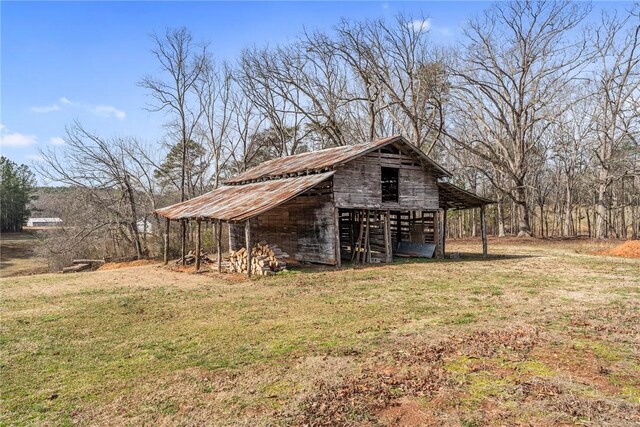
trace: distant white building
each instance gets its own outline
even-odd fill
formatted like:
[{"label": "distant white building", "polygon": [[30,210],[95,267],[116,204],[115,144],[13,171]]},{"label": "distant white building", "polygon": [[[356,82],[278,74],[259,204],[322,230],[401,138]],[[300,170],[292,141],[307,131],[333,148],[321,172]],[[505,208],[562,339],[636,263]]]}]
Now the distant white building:
[{"label": "distant white building", "polygon": [[27,222],[27,227],[49,227],[62,226],[63,222],[61,218],[29,218]]},{"label": "distant white building", "polygon": [[137,222],[137,226],[138,232],[143,233],[151,233],[152,231],[152,224],[149,220],[143,219],[139,219]]}]

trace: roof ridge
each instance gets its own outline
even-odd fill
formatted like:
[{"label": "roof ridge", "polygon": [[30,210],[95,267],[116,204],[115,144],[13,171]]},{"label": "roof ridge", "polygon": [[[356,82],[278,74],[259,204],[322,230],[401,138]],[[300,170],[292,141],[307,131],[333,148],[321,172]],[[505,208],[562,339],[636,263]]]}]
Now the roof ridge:
[{"label": "roof ridge", "polygon": [[[335,159],[327,158],[328,154],[344,152],[349,153],[353,151],[355,157],[370,148],[374,148],[392,141],[398,138],[402,138],[401,135],[394,135],[389,137],[377,139],[373,141],[359,143],[357,144],[333,147],[271,159],[253,167],[225,181],[225,185],[233,185],[256,181],[267,178],[276,179],[284,177],[288,174],[292,174],[304,172],[308,173],[318,173],[325,169],[347,160],[354,156]],[[302,164],[295,166],[295,162],[300,162],[306,157],[315,158],[319,158],[320,162],[314,166],[313,162],[308,169]],[[284,170],[273,174],[268,170],[271,166],[280,164]]]}]

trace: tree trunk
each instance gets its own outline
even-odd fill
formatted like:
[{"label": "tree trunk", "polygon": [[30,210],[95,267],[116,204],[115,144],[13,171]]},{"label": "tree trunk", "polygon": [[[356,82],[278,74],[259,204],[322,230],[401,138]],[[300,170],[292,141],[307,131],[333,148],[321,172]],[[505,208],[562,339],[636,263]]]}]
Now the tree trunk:
[{"label": "tree trunk", "polygon": [[527,202],[526,197],[526,190],[523,185],[519,185],[516,190],[516,203],[519,215],[518,216],[518,237],[530,237],[532,233],[531,232],[529,211]]},{"label": "tree trunk", "polygon": [[497,211],[498,233],[498,237],[505,237],[505,226],[504,219],[503,202],[500,197],[498,201],[497,206]]},{"label": "tree trunk", "polygon": [[606,170],[600,173],[600,177],[601,183],[598,185],[597,194],[595,216],[595,237],[599,239],[605,239],[607,234],[606,226],[607,210],[605,201],[607,188],[606,181],[607,175]]}]

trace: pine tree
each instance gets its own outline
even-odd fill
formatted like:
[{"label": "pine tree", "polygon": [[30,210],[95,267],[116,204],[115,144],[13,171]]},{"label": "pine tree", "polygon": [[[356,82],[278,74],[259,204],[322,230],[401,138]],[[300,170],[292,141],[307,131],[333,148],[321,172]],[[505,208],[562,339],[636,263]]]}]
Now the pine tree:
[{"label": "pine tree", "polygon": [[33,196],[36,181],[35,176],[26,165],[18,165],[2,155],[0,158],[0,228],[2,232],[17,232],[22,231],[23,225],[30,215],[30,212],[27,207],[28,203],[36,197]]}]

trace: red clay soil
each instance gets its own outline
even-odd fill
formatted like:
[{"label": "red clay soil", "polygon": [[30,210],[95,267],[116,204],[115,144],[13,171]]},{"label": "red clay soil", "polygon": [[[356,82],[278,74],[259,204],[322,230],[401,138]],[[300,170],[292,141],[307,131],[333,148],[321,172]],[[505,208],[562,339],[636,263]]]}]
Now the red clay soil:
[{"label": "red clay soil", "polygon": [[634,258],[640,258],[640,240],[629,240],[617,246],[606,251],[600,252],[601,255],[605,255],[625,257]]}]

